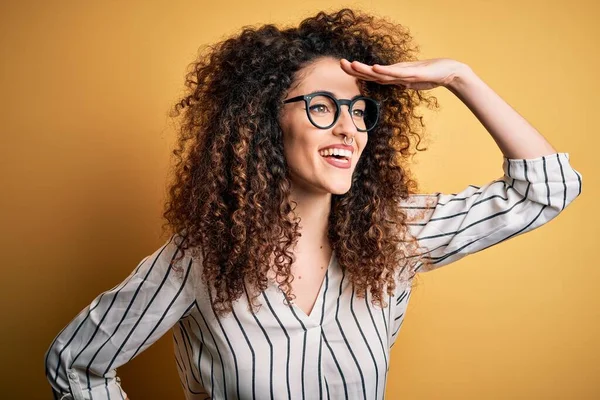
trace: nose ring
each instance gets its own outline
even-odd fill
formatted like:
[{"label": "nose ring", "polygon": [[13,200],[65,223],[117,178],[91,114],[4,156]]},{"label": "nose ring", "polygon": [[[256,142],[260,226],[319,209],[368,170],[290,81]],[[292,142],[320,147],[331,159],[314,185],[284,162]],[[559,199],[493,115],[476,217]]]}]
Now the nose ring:
[{"label": "nose ring", "polygon": [[346,142],[347,136],[344,136],[343,142],[345,143],[343,144],[350,145],[354,142],[354,138],[352,136],[350,143],[348,143]]}]

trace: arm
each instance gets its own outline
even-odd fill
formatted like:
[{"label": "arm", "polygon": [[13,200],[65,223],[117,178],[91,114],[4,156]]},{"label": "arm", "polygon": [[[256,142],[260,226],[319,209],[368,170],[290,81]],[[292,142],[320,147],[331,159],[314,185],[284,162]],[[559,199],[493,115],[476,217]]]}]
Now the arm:
[{"label": "arm", "polygon": [[[554,218],[581,193],[582,176],[570,166],[568,153],[559,153],[523,118],[505,102],[474,73],[467,65],[451,59],[439,58],[419,61],[402,62],[392,65],[368,65],[355,61],[351,63],[342,59],[341,66],[346,72],[361,79],[375,81],[381,84],[398,84],[408,89],[423,90],[444,86],[462,100],[489,132],[504,155],[504,176],[481,187],[472,185],[457,194],[423,194],[410,196],[400,204],[407,212],[409,233],[417,238],[420,244],[430,249],[423,254],[429,263],[417,265],[417,271],[426,271],[458,260],[463,257],[539,227]],[[394,341],[402,320],[403,305],[408,297],[401,292],[396,295],[395,323],[392,329]]]},{"label": "arm", "polygon": [[[435,266],[445,265],[462,257],[537,228],[554,218],[581,193],[582,176],[570,166],[568,153],[557,153],[543,136],[481,80],[466,64],[444,61],[439,62],[451,65],[452,77],[444,86],[462,100],[489,132],[503,153],[503,177],[481,187],[471,185],[460,193],[449,195],[437,194],[414,199],[424,211],[421,215],[428,222],[416,221],[412,227],[421,242],[427,243],[433,252],[429,255]],[[428,265],[424,270],[432,269]]]},{"label": "arm", "polygon": [[47,352],[45,358],[46,376],[52,387],[54,398],[80,400],[97,399],[125,399],[126,395],[121,388],[115,369],[126,363],[150,346],[191,310],[195,302],[194,270],[191,258],[186,255],[174,268],[169,265],[179,250],[173,235],[165,245],[143,260],[138,266],[122,283],[98,296],[71,321],[56,337]]},{"label": "arm", "polygon": [[[418,261],[415,272],[426,272],[459,260],[464,257],[540,227],[554,218],[572,202],[581,192],[581,174],[571,167],[568,153],[557,153],[532,159],[509,159],[505,157],[503,164],[504,176],[481,187],[471,185],[459,193],[451,194],[415,194],[400,203],[407,215],[409,234],[417,239],[420,245],[429,249],[423,254],[426,262]],[[406,291],[398,289],[394,299],[391,326],[390,348],[394,344],[401,326],[411,291],[409,287]]]},{"label": "arm", "polygon": [[417,266],[417,272],[424,272],[450,263],[503,241],[533,230],[552,220],[574,200],[581,193],[582,181],[581,174],[570,165],[568,153],[557,153],[532,159],[509,159],[505,157],[502,166],[504,173],[503,177],[481,186],[471,185],[459,193],[451,194],[419,194],[411,196],[400,204],[407,214],[409,233],[418,240],[419,244],[429,249],[425,258],[432,263]]},{"label": "arm", "polygon": [[445,58],[434,58],[425,60],[401,62],[391,65],[369,65],[356,61],[350,62],[344,59],[340,59],[340,66],[347,73],[363,80],[375,81],[380,84],[389,85],[400,85],[408,89],[423,90],[433,89],[439,86],[445,87],[457,96],[475,115],[493,137],[506,158],[519,159],[531,159],[556,153],[555,149],[523,118],[505,102],[474,73],[469,66],[456,60]]},{"label": "arm", "polygon": [[496,93],[465,64],[459,63],[453,78],[445,87],[457,96],[474,114],[490,134],[506,158],[513,159],[532,159],[556,153],[556,151],[544,137]]}]

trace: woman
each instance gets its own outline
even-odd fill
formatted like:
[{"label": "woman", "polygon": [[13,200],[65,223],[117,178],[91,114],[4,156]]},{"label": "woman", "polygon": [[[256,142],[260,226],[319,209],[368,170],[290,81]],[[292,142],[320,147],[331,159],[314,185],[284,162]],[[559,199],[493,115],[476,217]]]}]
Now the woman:
[{"label": "woman", "polygon": [[[174,108],[184,118],[176,152],[176,170],[164,214],[172,235],[165,245],[144,259],[122,283],[100,295],[57,335],[46,356],[46,372],[56,399],[126,398],[115,371],[153,343],[172,327],[177,365],[187,399],[313,399],[318,398],[383,399],[391,350],[400,329],[416,273],[436,268],[540,226],[557,216],[581,191],[581,175],[570,166],[568,153],[557,153],[551,145],[464,64],[451,59],[416,60],[408,31],[400,25],[345,9],[335,13],[321,13],[288,30],[269,25],[256,29],[247,28],[239,35],[220,43],[198,59],[187,78],[188,93]],[[407,170],[411,143],[418,142],[421,119],[413,113],[422,102],[435,107],[435,97],[426,98],[419,90],[440,86],[450,89],[474,112],[504,153],[503,177],[481,187],[470,186],[458,194],[416,194],[417,185]]]}]

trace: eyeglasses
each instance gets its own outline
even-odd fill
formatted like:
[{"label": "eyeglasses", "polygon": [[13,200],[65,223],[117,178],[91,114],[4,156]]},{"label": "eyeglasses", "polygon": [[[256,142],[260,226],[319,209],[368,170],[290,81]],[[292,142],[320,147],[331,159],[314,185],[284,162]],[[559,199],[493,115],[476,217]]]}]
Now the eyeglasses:
[{"label": "eyeglasses", "polygon": [[307,117],[314,126],[321,129],[329,129],[336,123],[339,117],[341,106],[346,105],[354,123],[358,131],[365,132],[372,130],[376,125],[378,121],[381,107],[380,102],[370,98],[362,96],[357,96],[352,99],[336,99],[331,92],[320,91],[291,98],[283,101],[284,104],[294,102],[301,101],[305,102]]}]

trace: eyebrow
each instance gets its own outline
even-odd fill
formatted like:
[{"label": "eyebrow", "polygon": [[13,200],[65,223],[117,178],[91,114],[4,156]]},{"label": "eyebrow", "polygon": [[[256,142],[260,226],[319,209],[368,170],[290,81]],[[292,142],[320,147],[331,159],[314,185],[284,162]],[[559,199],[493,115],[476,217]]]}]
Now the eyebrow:
[{"label": "eyebrow", "polygon": [[[337,99],[339,97],[332,92],[327,90],[322,89],[318,89],[310,92],[323,92],[328,94]],[[362,96],[363,95],[359,93],[351,98],[352,99]]]}]

